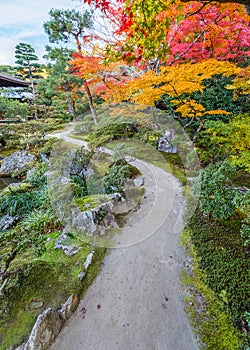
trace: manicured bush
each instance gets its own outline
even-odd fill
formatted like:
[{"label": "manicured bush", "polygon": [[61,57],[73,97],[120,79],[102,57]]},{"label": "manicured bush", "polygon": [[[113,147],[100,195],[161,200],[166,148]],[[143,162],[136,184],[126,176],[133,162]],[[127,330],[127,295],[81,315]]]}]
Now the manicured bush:
[{"label": "manicured bush", "polygon": [[25,118],[29,115],[29,107],[28,103],[22,103],[18,101],[3,97],[0,96],[0,111],[1,111],[4,118],[5,119],[14,119],[18,117]]}]

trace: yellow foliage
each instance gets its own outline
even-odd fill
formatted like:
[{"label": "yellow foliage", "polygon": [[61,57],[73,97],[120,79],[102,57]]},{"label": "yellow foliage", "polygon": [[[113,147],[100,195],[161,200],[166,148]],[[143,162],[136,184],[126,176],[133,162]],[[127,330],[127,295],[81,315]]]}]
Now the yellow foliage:
[{"label": "yellow foliage", "polygon": [[213,123],[212,127],[207,130],[206,133],[211,134],[211,139],[214,143],[222,145],[227,152],[232,155],[231,158],[234,163],[244,167],[250,173],[250,114],[245,114],[236,116],[227,124],[221,122],[217,122]]},{"label": "yellow foliage", "polygon": [[196,116],[199,117],[204,115],[205,108],[200,104],[193,100],[183,100],[180,102],[175,100],[171,101],[180,106],[176,109],[176,112],[180,112],[181,113],[183,117],[188,117],[192,118]]},{"label": "yellow foliage", "polygon": [[205,115],[225,114],[225,115],[229,114],[227,111],[223,110],[214,110],[206,111],[204,107],[200,104],[195,101],[196,100],[190,100],[185,99],[181,100],[172,100],[173,103],[178,106],[176,110],[176,112],[177,112],[181,113],[182,117],[188,117],[192,118],[197,117],[201,117]]},{"label": "yellow foliage", "polygon": [[228,89],[236,90],[237,93],[242,94],[250,94],[250,66],[248,66],[240,71],[236,78],[234,79],[233,84],[228,85],[227,88]]},{"label": "yellow foliage", "polygon": [[196,63],[195,64],[189,63],[181,64],[173,66],[161,67],[159,74],[154,71],[148,71],[136,78],[127,82],[111,93],[109,97],[111,101],[119,102],[127,100],[145,105],[149,105],[153,106],[155,101],[159,100],[164,94],[177,98],[184,93],[190,94],[195,91],[203,91],[205,87],[202,83],[205,80],[216,74],[221,74],[225,76],[229,76],[240,72],[242,68],[237,68],[235,64],[225,61],[218,61],[214,59],[210,59],[205,61]]}]

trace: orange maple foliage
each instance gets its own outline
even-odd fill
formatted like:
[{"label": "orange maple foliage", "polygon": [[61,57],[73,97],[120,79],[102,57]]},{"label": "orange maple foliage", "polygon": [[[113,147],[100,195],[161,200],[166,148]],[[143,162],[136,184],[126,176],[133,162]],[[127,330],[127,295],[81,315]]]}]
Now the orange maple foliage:
[{"label": "orange maple foliage", "polygon": [[83,79],[83,85],[86,86],[91,87],[94,92],[99,95],[105,95],[106,97],[110,94],[113,89],[113,86],[121,86],[121,88],[127,79],[128,81],[128,74],[126,70],[127,66],[125,64],[118,61],[113,63],[105,64],[103,57],[99,56],[85,56],[77,53],[73,55],[73,59],[70,63],[73,68],[74,73]]}]

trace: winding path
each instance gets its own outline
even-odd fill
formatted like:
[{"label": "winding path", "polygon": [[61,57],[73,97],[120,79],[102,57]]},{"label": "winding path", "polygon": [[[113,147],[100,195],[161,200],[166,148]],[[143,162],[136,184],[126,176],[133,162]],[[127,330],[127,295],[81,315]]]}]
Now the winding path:
[{"label": "winding path", "polygon": [[[77,310],[67,323],[50,349],[51,350],[199,350],[183,309],[181,286],[179,279],[179,273],[183,266],[183,253],[178,244],[178,235],[182,226],[181,220],[183,205],[181,186],[175,178],[161,169],[147,163],[135,160],[133,164],[140,169],[144,176],[146,192],[138,211],[130,216],[126,225],[115,238],[115,248],[109,250],[109,254],[104,259],[102,271],[90,287],[81,302]],[[79,145],[86,143],[69,137],[70,130],[54,135]],[[82,308],[86,309],[85,318],[82,312]]]}]

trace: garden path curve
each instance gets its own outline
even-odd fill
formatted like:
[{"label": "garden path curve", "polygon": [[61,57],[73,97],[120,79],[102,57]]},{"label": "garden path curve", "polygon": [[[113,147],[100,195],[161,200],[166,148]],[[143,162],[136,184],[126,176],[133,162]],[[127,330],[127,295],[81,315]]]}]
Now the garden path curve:
[{"label": "garden path curve", "polygon": [[[146,192],[139,209],[130,216],[126,225],[116,237],[116,248],[110,249],[103,262],[103,267],[101,272],[90,287],[73,316],[69,320],[49,350],[198,350],[198,346],[193,335],[184,310],[179,273],[183,266],[184,259],[182,250],[178,245],[178,238],[182,225],[183,196],[180,183],[173,176],[150,164],[135,159],[133,163],[141,171],[145,180],[144,185]],[[78,145],[87,145],[82,141],[69,137],[70,130],[52,135]],[[86,309],[85,318],[82,312],[82,308]]]}]

